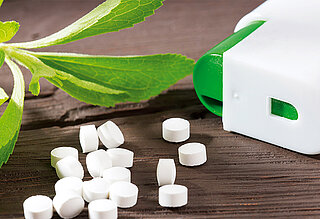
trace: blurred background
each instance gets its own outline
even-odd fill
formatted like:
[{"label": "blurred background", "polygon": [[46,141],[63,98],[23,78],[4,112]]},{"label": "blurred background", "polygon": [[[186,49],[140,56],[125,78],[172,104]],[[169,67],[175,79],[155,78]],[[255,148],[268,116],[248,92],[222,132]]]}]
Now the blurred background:
[{"label": "blurred background", "polygon": [[[115,32],[89,38],[63,45],[46,48],[39,50],[46,51],[72,52],[101,55],[142,55],[160,53],[180,53],[196,60],[215,45],[220,42],[232,33],[237,22],[247,13],[263,2],[263,0],[166,0],[163,7],[157,10],[154,16],[148,17],[146,21],[135,25],[135,27]],[[42,38],[50,34],[54,33],[75,21],[104,1],[101,0],[5,0],[0,10],[0,17],[1,21],[5,21],[14,20],[20,23],[20,29],[11,42],[17,42],[28,41]],[[12,81],[8,69],[5,67],[1,72],[0,86],[4,88],[8,94],[11,92]],[[42,79],[41,82],[44,93],[48,89],[52,89],[53,85],[51,85]],[[190,83],[191,77],[191,75],[178,84],[185,83]],[[25,74],[27,84],[31,79],[29,72]]]}]

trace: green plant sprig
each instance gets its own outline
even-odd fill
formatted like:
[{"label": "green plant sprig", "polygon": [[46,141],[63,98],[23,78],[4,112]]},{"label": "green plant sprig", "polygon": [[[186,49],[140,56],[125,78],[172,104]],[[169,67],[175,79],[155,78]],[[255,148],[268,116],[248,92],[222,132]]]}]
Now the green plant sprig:
[{"label": "green plant sprig", "polygon": [[[138,102],[157,95],[179,80],[192,73],[194,64],[193,60],[179,54],[161,54],[142,56],[95,56],[82,54],[68,53],[33,52],[25,49],[32,49],[64,44],[84,38],[132,27],[137,23],[144,21],[146,17],[152,15],[156,9],[162,6],[162,0],[107,0],[80,19],[56,33],[35,41],[16,43],[8,43],[19,29],[20,24],[14,21],[0,22],[0,68],[5,62],[12,71],[14,82],[13,92],[5,111],[0,119],[0,167],[7,161],[16,143],[21,125],[25,92],[24,78],[16,62],[31,71],[32,77],[28,90],[34,95],[38,95],[40,91],[39,79],[44,78],[78,100],[91,104],[109,107],[122,102]],[[10,98],[1,87],[0,90],[0,106]],[[0,0],[0,7],[4,1]]]}]

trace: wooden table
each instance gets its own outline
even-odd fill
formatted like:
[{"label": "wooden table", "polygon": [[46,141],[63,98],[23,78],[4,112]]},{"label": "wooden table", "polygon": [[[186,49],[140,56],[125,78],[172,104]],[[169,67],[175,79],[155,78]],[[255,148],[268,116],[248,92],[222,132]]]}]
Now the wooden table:
[{"label": "wooden table", "polygon": [[[7,164],[0,169],[0,218],[23,218],[22,202],[29,196],[39,194],[54,196],[54,184],[58,179],[53,168],[50,167],[50,152],[53,148],[61,146],[72,146],[80,150],[78,135],[80,125],[87,124],[99,125],[110,119],[116,122],[124,132],[126,142],[123,147],[134,150],[135,154],[133,172],[133,181],[140,188],[138,204],[134,207],[126,210],[119,209],[119,218],[211,218],[232,217],[237,218],[286,217],[315,217],[320,215],[320,163],[317,157],[309,157],[292,152],[240,135],[223,131],[221,119],[207,111],[198,100],[193,89],[192,79],[190,75],[159,96],[145,102],[120,104],[113,108],[93,106],[79,102],[42,79],[41,84],[41,93],[37,98],[27,92],[21,133],[14,151]],[[196,60],[209,49],[232,33],[234,26],[239,19],[262,2],[261,0],[167,0],[164,5],[156,14],[134,28],[83,40],[63,46],[57,46],[47,49],[51,51],[64,51],[93,54],[126,55],[174,52],[184,54]],[[0,11],[0,16],[3,21],[13,19],[21,22],[21,28],[14,41],[30,40],[40,38],[58,30],[86,13],[103,1],[89,0],[31,0],[6,0]],[[168,117],[183,117],[191,122],[191,137],[188,142],[198,141],[207,145],[208,161],[205,165],[194,168],[188,168],[178,165],[177,154],[178,144],[170,144],[161,139],[161,122]],[[185,207],[174,209],[167,209],[159,206],[157,200],[158,187],[156,183],[155,170],[159,158],[174,158],[177,165],[177,178],[176,183],[186,185],[189,189],[189,204]],[[9,93],[12,88],[12,77],[6,66],[1,69],[0,85]],[[27,84],[30,80],[30,72],[24,71]],[[86,209],[78,218],[88,218]],[[85,165],[85,154],[80,154],[80,160]],[[86,171],[85,181],[90,178]],[[1,113],[5,110],[2,106]]]}]

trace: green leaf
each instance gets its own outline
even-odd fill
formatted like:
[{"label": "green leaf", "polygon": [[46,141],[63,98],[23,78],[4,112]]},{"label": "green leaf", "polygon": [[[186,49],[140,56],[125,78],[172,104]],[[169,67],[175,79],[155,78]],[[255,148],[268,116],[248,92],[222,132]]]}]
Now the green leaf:
[{"label": "green leaf", "polygon": [[[61,71],[57,71],[57,75],[51,78],[45,78],[50,82],[56,86],[63,90],[73,97],[81,101],[95,105],[108,106],[106,107],[112,106],[120,100],[124,99],[128,96],[125,92],[121,91],[113,90],[95,83],[88,82],[77,78],[71,75]],[[99,87],[104,88],[100,90]],[[109,90],[112,92],[105,92]]]},{"label": "green leaf", "polygon": [[9,98],[5,91],[1,88],[0,89],[0,106],[9,99]]},{"label": "green leaf", "polygon": [[39,80],[42,76],[43,77],[49,78],[55,76],[56,74],[55,70],[43,64],[39,59],[25,51],[8,47],[6,48],[5,49],[5,53],[10,57],[14,59],[20,64],[24,66],[30,70],[33,75],[33,76],[29,85],[29,90],[32,94],[37,95],[38,95],[40,91],[40,87]]},{"label": "green leaf", "polygon": [[[112,105],[115,99],[120,98],[117,96],[127,96],[125,92],[109,88],[98,84],[83,80],[77,78],[71,75],[53,68],[45,64],[31,53],[21,50],[15,49],[11,49],[7,48],[6,51],[9,57],[13,58],[22,65],[29,69],[33,75],[29,86],[29,90],[36,95],[40,92],[39,78],[43,77],[45,78],[57,86],[57,87],[62,88],[76,98],[80,100],[86,99],[90,99],[90,103],[94,104],[103,105]],[[89,95],[87,94],[89,91]]]},{"label": "green leaf", "polygon": [[162,0],[108,0],[97,7],[89,13],[77,21],[58,32],[41,39],[29,42],[12,44],[12,46],[19,48],[38,48],[67,43],[84,38],[101,34],[111,32],[118,31],[125,28],[133,27],[134,24],[144,21],[147,16],[154,14],[154,11],[162,5]]},{"label": "green leaf", "polygon": [[[162,91],[168,88],[179,80],[192,73],[194,65],[194,60],[189,59],[184,56],[176,54],[163,54],[144,56],[113,57],[109,56],[95,56],[74,54],[46,53],[30,53],[36,56],[44,63],[54,69],[57,69],[65,75],[70,75],[73,77],[62,79],[64,77],[47,79],[51,82],[57,78],[62,82],[59,87],[67,92],[76,98],[88,103],[108,106],[112,106],[116,103],[128,101],[137,102],[157,95]],[[115,96],[107,102],[95,101],[94,95],[89,92],[85,93],[77,88],[78,84],[74,79],[89,82],[100,86],[119,91],[123,91],[123,95]],[[53,83],[57,85],[59,82]],[[91,96],[90,100],[88,96]]]},{"label": "green leaf", "polygon": [[10,21],[4,22],[4,23],[0,21],[0,43],[5,42],[6,42],[12,39],[15,34],[16,34],[19,29],[20,26],[19,23],[18,23],[14,21]]},{"label": "green leaf", "polygon": [[5,58],[5,54],[3,50],[0,50],[0,69],[4,63]]},{"label": "green leaf", "polygon": [[84,102],[96,105],[109,106],[113,106],[117,103],[128,101],[136,102],[147,99],[158,94],[187,75],[192,73],[194,65],[194,61],[181,55],[173,54],[164,54],[145,56],[111,57],[113,56],[94,56],[78,54],[58,53],[42,53],[28,52],[21,50],[14,49],[7,50],[7,54],[29,69],[30,69],[36,79],[32,79],[30,85],[41,77],[43,77],[72,96]]},{"label": "green leaf", "polygon": [[1,7],[4,0],[0,0],[0,7]]},{"label": "green leaf", "polygon": [[22,73],[19,68],[15,63],[8,59],[6,59],[6,62],[10,68],[13,74],[14,80],[14,87],[13,91],[12,96],[7,107],[5,111],[0,119],[0,168],[4,162],[6,163],[10,155],[13,151],[14,146],[17,140],[21,124],[23,110],[24,100],[24,91],[25,93],[24,85],[24,81]]}]

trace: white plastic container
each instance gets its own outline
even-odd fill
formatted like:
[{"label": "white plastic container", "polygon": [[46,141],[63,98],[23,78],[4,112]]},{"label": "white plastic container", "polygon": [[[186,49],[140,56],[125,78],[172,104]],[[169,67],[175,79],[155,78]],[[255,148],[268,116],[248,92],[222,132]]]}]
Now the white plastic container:
[{"label": "white plastic container", "polygon": [[[212,112],[222,116],[223,128],[227,131],[235,132],[295,151],[306,154],[320,154],[320,145],[318,138],[320,131],[320,71],[319,58],[320,45],[319,41],[320,33],[319,23],[320,19],[320,0],[268,0],[240,20],[235,30],[239,37],[230,37],[224,41],[224,47],[220,46],[218,50],[210,50],[211,55],[206,54],[197,63],[194,74],[194,84],[200,100]],[[242,39],[236,43],[227,41],[232,38],[233,40]],[[224,60],[208,61],[210,57]],[[295,111],[291,116],[286,113]],[[249,35],[240,36],[245,32]],[[223,48],[229,48],[222,52]],[[212,68],[212,71],[205,71]]]},{"label": "white plastic container", "polygon": [[[229,50],[224,54],[223,73],[223,126],[225,130],[237,132],[299,152],[307,154],[320,154],[320,145],[318,139],[320,131],[320,117],[318,111],[320,104],[320,73],[319,56],[320,46],[319,42],[320,32],[318,26],[320,19],[320,0],[269,0],[241,20],[237,26],[236,30],[246,26],[255,20],[266,20],[263,25],[244,40]],[[296,108],[299,116],[297,120],[290,120],[271,114],[271,98],[287,102]]]}]

